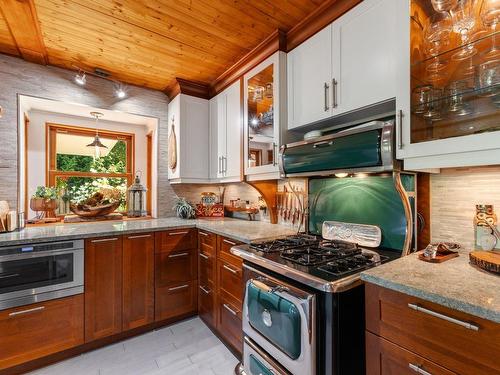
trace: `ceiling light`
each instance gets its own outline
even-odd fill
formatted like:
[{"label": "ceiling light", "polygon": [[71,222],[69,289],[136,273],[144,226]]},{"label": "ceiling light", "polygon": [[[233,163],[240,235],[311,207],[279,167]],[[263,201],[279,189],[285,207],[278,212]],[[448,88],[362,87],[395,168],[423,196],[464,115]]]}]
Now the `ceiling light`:
[{"label": "ceiling light", "polygon": [[74,80],[78,85],[83,86],[86,84],[86,77],[85,72],[84,72],[80,70],[75,76]]},{"label": "ceiling light", "polygon": [[335,174],[334,173],[335,177],[340,178],[344,178],[348,176],[348,173],[343,173],[344,172],[340,173],[336,173]]},{"label": "ceiling light", "polygon": [[120,99],[124,99],[127,95],[126,91],[124,87],[121,83],[120,83],[116,85],[115,89],[115,93],[116,97]]}]

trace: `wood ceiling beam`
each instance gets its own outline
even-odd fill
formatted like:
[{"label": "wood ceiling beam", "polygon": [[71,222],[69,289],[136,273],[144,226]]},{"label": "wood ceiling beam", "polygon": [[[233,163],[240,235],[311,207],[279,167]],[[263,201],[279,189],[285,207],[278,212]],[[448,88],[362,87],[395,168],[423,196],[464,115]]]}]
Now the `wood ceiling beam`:
[{"label": "wood ceiling beam", "polygon": [[33,0],[0,0],[0,9],[15,42],[20,54],[25,60],[36,63],[45,65],[48,63],[47,54]]}]

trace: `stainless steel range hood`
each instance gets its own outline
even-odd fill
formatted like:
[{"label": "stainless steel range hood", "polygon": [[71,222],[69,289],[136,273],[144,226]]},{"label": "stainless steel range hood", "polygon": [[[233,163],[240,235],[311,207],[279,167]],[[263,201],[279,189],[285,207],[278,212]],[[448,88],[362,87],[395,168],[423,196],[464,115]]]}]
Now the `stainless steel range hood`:
[{"label": "stainless steel range hood", "polygon": [[327,176],[338,173],[389,172],[397,169],[396,161],[394,157],[394,121],[373,121],[331,134],[306,141],[295,142],[281,147],[279,161],[281,177]]}]

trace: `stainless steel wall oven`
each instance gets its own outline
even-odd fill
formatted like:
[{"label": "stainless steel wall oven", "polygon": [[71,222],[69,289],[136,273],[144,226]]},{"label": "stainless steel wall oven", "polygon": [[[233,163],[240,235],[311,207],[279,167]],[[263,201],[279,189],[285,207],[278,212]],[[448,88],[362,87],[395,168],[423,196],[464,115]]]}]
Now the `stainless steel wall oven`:
[{"label": "stainless steel wall oven", "polygon": [[82,239],[73,241],[67,241],[4,247],[0,247],[0,310],[63,297],[76,294],[82,293],[84,289],[84,244]]}]

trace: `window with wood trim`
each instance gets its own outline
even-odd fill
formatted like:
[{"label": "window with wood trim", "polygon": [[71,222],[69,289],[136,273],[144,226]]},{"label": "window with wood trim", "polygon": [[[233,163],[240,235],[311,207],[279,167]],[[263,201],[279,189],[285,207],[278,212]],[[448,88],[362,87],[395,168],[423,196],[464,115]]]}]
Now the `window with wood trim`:
[{"label": "window with wood trim", "polygon": [[69,213],[69,202],[77,203],[87,198],[95,192],[107,190],[119,191],[123,199],[118,211],[126,211],[126,189],[133,183],[134,159],[134,147],[135,141],[134,134],[98,129],[99,140],[107,147],[89,147],[96,135],[96,129],[46,123],[46,153],[47,157],[46,180],[48,186],[55,186],[59,188],[61,197],[59,204],[58,214],[63,215]]}]

